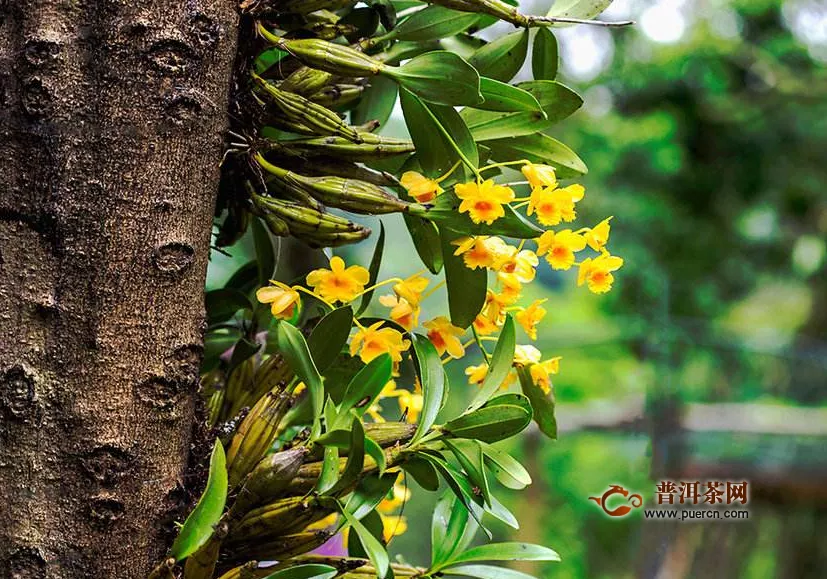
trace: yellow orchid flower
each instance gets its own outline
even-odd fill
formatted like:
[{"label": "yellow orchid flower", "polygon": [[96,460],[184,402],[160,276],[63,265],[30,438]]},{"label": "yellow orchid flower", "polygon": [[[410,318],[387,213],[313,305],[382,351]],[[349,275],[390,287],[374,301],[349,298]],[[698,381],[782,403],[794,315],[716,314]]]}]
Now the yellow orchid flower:
[{"label": "yellow orchid flower", "polygon": [[392,308],[389,315],[392,320],[407,330],[410,331],[418,325],[418,318],[421,308],[412,306],[405,298],[389,294],[380,296],[379,300],[382,305]]},{"label": "yellow orchid flower", "polygon": [[601,251],[608,242],[610,233],[610,221],[614,216],[610,216],[602,221],[592,228],[587,228],[583,234],[589,247],[596,251]]},{"label": "yellow orchid flower", "polygon": [[450,356],[456,359],[461,358],[465,352],[459,337],[464,334],[464,330],[451,324],[449,320],[442,315],[422,324],[428,329],[428,337],[440,355],[444,354],[447,351]]},{"label": "yellow orchid flower", "polygon": [[553,269],[558,270],[569,270],[575,262],[575,252],[583,250],[586,246],[587,241],[581,234],[575,233],[568,229],[557,231],[557,232],[550,230],[543,233],[537,240],[538,246],[537,255],[545,255],[546,259]]},{"label": "yellow orchid flower", "polygon": [[522,309],[515,315],[515,319],[523,328],[528,336],[533,340],[537,340],[537,326],[542,319],[546,316],[547,312],[542,306],[546,299],[536,300],[527,308]]},{"label": "yellow orchid flower", "polygon": [[257,300],[261,303],[269,303],[271,306],[271,312],[274,317],[281,319],[289,319],[293,317],[298,306],[300,306],[300,297],[297,291],[285,284],[275,280],[270,280],[271,286],[262,287],[257,290],[256,295]]},{"label": "yellow orchid flower", "polygon": [[458,198],[462,200],[459,209],[460,213],[467,212],[474,223],[478,224],[484,222],[489,225],[499,218],[506,215],[502,206],[513,200],[515,196],[514,192],[511,188],[495,184],[493,180],[485,180],[480,184],[473,182],[455,185],[455,192]]},{"label": "yellow orchid flower", "polygon": [[392,289],[400,298],[404,298],[413,307],[418,307],[424,291],[429,283],[427,278],[419,274],[415,274],[395,284]]},{"label": "yellow orchid flower", "polygon": [[551,390],[551,384],[550,375],[556,375],[559,371],[559,361],[563,358],[559,356],[532,365],[529,369],[532,381],[544,391],[544,393],[549,394]]},{"label": "yellow orchid flower", "polygon": [[307,282],[322,299],[331,302],[340,301],[346,303],[356,298],[364,289],[370,278],[368,270],[363,267],[355,265],[345,268],[345,260],[335,255],[330,261],[330,269],[318,269],[311,272],[307,275]]},{"label": "yellow orchid flower", "polygon": [[408,171],[403,173],[400,179],[401,184],[411,196],[421,203],[426,203],[431,201],[444,190],[439,186],[438,181],[428,178],[415,171]]},{"label": "yellow orchid flower", "polygon": [[384,322],[380,320],[367,328],[360,329],[353,337],[350,344],[350,355],[354,356],[358,350],[360,358],[364,363],[368,363],[375,358],[384,353],[388,353],[395,364],[401,362],[401,354],[409,348],[410,342],[404,339],[402,333],[390,327],[379,328]]},{"label": "yellow orchid flower", "polygon": [[508,246],[508,251],[500,255],[493,268],[497,271],[508,274],[513,274],[516,279],[522,283],[529,283],[534,280],[536,273],[536,268],[539,263],[537,255],[531,250],[518,250],[516,247]]},{"label": "yellow orchid flower", "polygon": [[549,165],[541,164],[535,164],[529,162],[522,167],[521,171],[528,181],[533,190],[535,188],[545,187],[556,188],[557,184],[555,169]]},{"label": "yellow orchid flower", "polygon": [[610,255],[607,251],[594,258],[587,258],[579,266],[577,285],[581,286],[586,283],[590,291],[597,294],[606,293],[611,289],[615,277],[610,273],[620,268],[623,264],[623,259],[619,257]]}]

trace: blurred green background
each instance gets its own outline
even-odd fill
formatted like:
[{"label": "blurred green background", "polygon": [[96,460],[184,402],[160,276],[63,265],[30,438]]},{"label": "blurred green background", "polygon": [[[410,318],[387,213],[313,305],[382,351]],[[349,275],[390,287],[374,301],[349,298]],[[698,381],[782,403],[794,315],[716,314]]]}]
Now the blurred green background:
[{"label": "blurred green background", "polygon": [[[528,291],[549,299],[537,346],[546,354],[564,356],[555,384],[561,433],[556,443],[532,434],[510,449],[527,464],[536,482],[524,492],[508,492],[509,504],[523,525],[517,533],[498,528],[499,539],[516,538],[552,546],[562,555],[562,563],[524,568],[548,578],[613,577],[827,577],[827,193],[827,0],[617,0],[601,18],[637,20],[635,28],[618,30],[582,26],[555,30],[562,59],[561,79],[584,95],[585,107],[551,132],[587,161],[586,199],[578,205],[578,224],[590,225],[613,214],[611,251],[627,259],[612,293],[599,297],[575,286],[572,273],[539,268],[540,278]],[[621,519],[608,519],[588,497],[601,494],[612,484],[621,484],[651,500],[657,481],[664,480],[750,480],[749,521],[684,523],[644,522],[639,511]],[[430,513],[435,499],[411,484],[416,498],[405,507],[411,529],[392,543],[392,550],[417,563],[427,560]],[[380,277],[411,274],[420,268],[400,217],[385,219],[390,241]],[[249,256],[236,247],[231,258],[214,254],[208,284],[214,287]],[[462,374],[465,363],[451,364],[452,402],[458,409],[471,391]],[[340,252],[361,264],[369,261],[373,241]],[[301,265],[305,254],[284,241],[282,260]],[[404,123],[398,111],[382,132],[404,136]],[[524,12],[544,13],[551,2],[522,2]],[[500,23],[487,31],[488,38],[512,29]],[[424,320],[445,306],[435,299]]]}]

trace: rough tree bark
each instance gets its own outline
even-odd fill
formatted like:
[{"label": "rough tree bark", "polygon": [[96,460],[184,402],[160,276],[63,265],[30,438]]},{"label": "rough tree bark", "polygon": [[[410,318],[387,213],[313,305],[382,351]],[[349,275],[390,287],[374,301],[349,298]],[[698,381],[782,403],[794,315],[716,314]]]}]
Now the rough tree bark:
[{"label": "rough tree bark", "polygon": [[22,578],[142,578],[167,547],[163,527],[180,498],[180,484],[189,452],[203,319],[203,288],[236,33],[236,12],[233,0],[0,0],[0,379],[0,576]]}]

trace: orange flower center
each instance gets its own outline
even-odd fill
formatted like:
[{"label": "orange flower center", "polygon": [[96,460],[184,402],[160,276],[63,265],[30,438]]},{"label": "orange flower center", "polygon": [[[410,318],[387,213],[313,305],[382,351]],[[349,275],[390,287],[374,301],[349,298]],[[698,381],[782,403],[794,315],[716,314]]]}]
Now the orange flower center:
[{"label": "orange flower center", "polygon": [[477,211],[484,212],[491,211],[494,207],[493,203],[484,200],[482,201],[476,201],[474,206]]},{"label": "orange flower center", "polygon": [[440,332],[436,330],[432,330],[428,332],[428,338],[438,350],[442,350],[446,348],[446,344]]}]

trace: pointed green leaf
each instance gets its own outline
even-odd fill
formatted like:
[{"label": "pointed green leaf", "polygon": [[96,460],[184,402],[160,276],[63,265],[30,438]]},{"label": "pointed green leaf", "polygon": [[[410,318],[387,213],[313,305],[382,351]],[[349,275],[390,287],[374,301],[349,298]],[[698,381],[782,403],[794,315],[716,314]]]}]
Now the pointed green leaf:
[{"label": "pointed green leaf", "polygon": [[513,486],[504,482],[505,475],[502,479],[498,474],[497,479],[507,487],[518,490],[524,488],[533,482],[527,470],[515,459],[511,455],[495,446],[484,442],[480,442],[485,458],[485,460],[496,476],[498,472],[508,476],[506,480],[513,481]]},{"label": "pointed green leaf", "polygon": [[534,96],[518,87],[487,77],[481,77],[481,92],[484,98],[484,102],[473,106],[475,108],[492,111],[518,111],[541,112],[540,104]]},{"label": "pointed green leaf", "polygon": [[559,561],[560,557],[556,552],[549,548],[534,544],[517,542],[487,544],[474,547],[455,557],[451,564],[480,561]]},{"label": "pointed green leaf", "polygon": [[441,270],[443,265],[443,261],[441,249],[441,243],[438,230],[434,224],[428,220],[405,213],[403,218],[415,248],[422,262],[429,271],[434,274],[438,274]]},{"label": "pointed green leaf", "polygon": [[232,288],[223,288],[214,290],[205,293],[205,306],[208,324],[211,325],[224,321],[230,318],[239,310],[252,310],[253,306],[249,299],[241,292]]},{"label": "pointed green leaf", "polygon": [[469,59],[470,64],[483,76],[506,82],[510,81],[522,67],[527,54],[529,35],[528,29],[523,29],[499,37],[478,49]]},{"label": "pointed green leaf", "polygon": [[[380,233],[376,243],[373,255],[369,267],[369,278],[368,287],[373,287],[377,281],[384,251],[385,235],[384,225],[380,220]],[[358,317],[367,309],[374,293],[374,289],[371,289],[363,294],[359,307],[355,315]]]},{"label": "pointed green leaf", "polygon": [[548,164],[556,167],[558,178],[569,178],[582,175],[587,172],[587,168],[583,161],[568,147],[559,141],[545,134],[537,133],[538,134],[492,140],[488,140],[484,143],[491,149],[493,158],[499,161],[507,161],[517,159],[525,159],[532,162]]},{"label": "pointed green leaf", "polygon": [[398,86],[396,82],[389,78],[381,76],[371,77],[368,86],[362,95],[357,106],[351,112],[351,124],[356,125],[361,125],[371,121],[378,121],[380,126],[384,126],[390,117],[396,102],[398,91]]},{"label": "pointed green leaf", "polygon": [[432,554],[431,566],[435,567],[447,562],[457,553],[467,548],[479,528],[475,520],[469,517],[469,513],[461,501],[450,491],[446,491],[438,501],[434,511],[431,534]]},{"label": "pointed green leaf", "polygon": [[490,539],[492,535],[490,531],[482,525],[482,498],[474,492],[473,488],[464,474],[459,471],[449,463],[438,452],[425,450],[419,453],[419,456],[430,462],[439,472],[452,492],[463,505],[474,520]]},{"label": "pointed green leaf", "polygon": [[437,350],[427,337],[415,333],[411,334],[413,347],[416,358],[417,373],[419,377],[423,392],[423,405],[418,425],[410,444],[414,444],[426,434],[434,423],[440,410],[447,386],[445,373]]},{"label": "pointed green leaf", "polygon": [[372,458],[376,462],[378,473],[381,477],[385,472],[387,467],[387,459],[384,451],[380,445],[368,436],[365,436],[365,453]]},{"label": "pointed green leaf", "polygon": [[393,365],[390,355],[386,353],[375,358],[355,375],[348,385],[339,408],[339,414],[344,415],[352,411],[361,416],[373,403],[381,392],[384,386],[391,380]]},{"label": "pointed green leaf", "polygon": [[474,139],[481,141],[534,134],[551,126],[544,112],[497,112],[480,110],[476,108],[466,107],[460,113]]},{"label": "pointed green leaf", "polygon": [[557,440],[557,426],[555,414],[555,402],[552,393],[546,394],[540,387],[535,384],[530,375],[529,368],[518,368],[518,374],[522,390],[530,401],[533,409],[533,418],[538,425],[541,431],[553,440]]},{"label": "pointed green leaf", "polygon": [[344,490],[358,479],[364,467],[365,447],[365,435],[364,428],[359,418],[354,416],[351,425],[351,431],[350,446],[345,467],[338,480],[333,486],[326,490],[320,489],[320,491],[332,496]]},{"label": "pointed green leaf", "polygon": [[463,329],[469,327],[482,309],[485,303],[487,287],[487,273],[485,269],[470,269],[465,265],[462,256],[454,256],[456,247],[450,243],[461,236],[446,230],[441,231],[446,284],[448,296],[450,317],[452,324]]},{"label": "pointed green leaf", "polygon": [[383,475],[371,475],[364,477],[348,500],[345,507],[352,516],[357,519],[361,519],[371,511],[383,500],[395,483],[398,477],[398,473],[394,472]]},{"label": "pointed green leaf", "polygon": [[532,50],[532,71],[534,80],[554,80],[556,77],[559,63],[558,46],[556,38],[549,28],[539,28],[534,39]]},{"label": "pointed green leaf", "polygon": [[[377,511],[371,511],[360,520],[371,534],[380,542],[383,540],[384,528],[382,519]],[[347,542],[347,546],[348,556],[365,559],[368,559],[368,554],[365,550],[357,533],[348,533]]]},{"label": "pointed green leaf", "polygon": [[[592,19],[607,9],[611,4],[613,0],[556,0],[548,12],[546,16],[555,17],[560,17],[582,19],[587,20]],[[563,23],[555,24],[556,27],[572,26],[572,24]]]},{"label": "pointed green leaf", "polygon": [[479,391],[469,406],[467,411],[472,411],[483,406],[488,400],[500,387],[507,377],[512,367],[516,343],[516,336],[513,319],[508,313],[491,358],[489,368]]},{"label": "pointed green leaf", "polygon": [[436,5],[431,5],[414,13],[403,21],[393,30],[385,36],[386,40],[391,38],[402,41],[419,41],[436,40],[447,37],[453,36],[468,29],[479,21],[481,16],[473,12],[460,12]]},{"label": "pointed green leaf", "polygon": [[432,464],[418,457],[406,460],[402,465],[403,470],[410,474],[419,486],[428,491],[436,491],[439,487],[439,481],[438,474]]},{"label": "pointed green leaf", "polygon": [[317,493],[321,494],[325,493],[335,485],[339,476],[339,458],[338,449],[334,446],[325,446],[322,464],[322,468],[318,478],[314,489]]},{"label": "pointed green leaf", "polygon": [[469,577],[475,577],[481,579],[536,579],[534,576],[515,570],[503,567],[483,565],[458,565],[460,566],[446,568],[442,572],[448,575],[455,575]]},{"label": "pointed green leaf", "polygon": [[333,310],[323,317],[312,331],[308,339],[308,348],[319,373],[324,373],[336,360],[347,342],[353,322],[353,309],[349,306],[344,306]]},{"label": "pointed green leaf", "polygon": [[491,496],[491,504],[485,507],[485,511],[492,516],[514,529],[519,530],[519,524],[515,516],[499,501],[493,496]]},{"label": "pointed green leaf", "polygon": [[[437,177],[447,172],[465,154],[463,148],[473,155],[476,150],[476,144],[471,148],[473,141],[468,130],[456,112],[452,114],[444,110],[440,115],[436,108],[432,108],[409,91],[402,89],[400,93],[400,102],[407,127],[417,151],[417,157],[424,173],[431,177]],[[451,129],[442,124],[441,120],[454,124]],[[478,163],[478,159],[468,158],[469,163]],[[457,138],[461,139],[463,147],[458,143]]]},{"label": "pointed green leaf", "polygon": [[317,438],[321,433],[321,425],[320,418],[323,412],[324,400],[324,391],[322,379],[315,365],[306,342],[300,331],[293,326],[285,322],[281,322],[275,327],[277,348],[294,372],[309,390],[313,414],[313,424],[311,432],[311,439]]},{"label": "pointed green leaf", "polygon": [[370,531],[346,509],[342,509],[342,513],[347,522],[358,535],[361,543],[369,558],[376,570],[379,578],[383,578],[387,575],[390,565],[389,557],[385,548],[380,541],[376,539]]},{"label": "pointed green leaf", "polygon": [[467,475],[474,488],[478,489],[485,503],[490,505],[492,499],[484,465],[484,459],[482,450],[477,441],[459,439],[455,440],[445,439],[444,443],[448,449],[452,452]]},{"label": "pointed green leaf", "polygon": [[480,78],[476,69],[458,55],[447,51],[433,51],[414,57],[398,68],[388,67],[382,72],[395,79],[399,84],[425,101],[452,106],[477,104],[483,100],[480,90]]},{"label": "pointed green leaf", "polygon": [[228,488],[228,479],[224,449],[220,441],[216,440],[211,456],[207,483],[204,491],[193,510],[186,520],[171,548],[170,556],[179,562],[194,553],[208,541],[213,532],[213,528],[218,522],[222,516],[226,501]]},{"label": "pointed green leaf", "polygon": [[547,80],[536,80],[519,83],[517,86],[534,96],[540,104],[550,124],[556,123],[568,117],[579,109],[583,103],[583,99],[573,90],[559,82]]},{"label": "pointed green leaf", "polygon": [[521,407],[509,405],[500,405],[492,407],[484,407],[450,421],[442,427],[445,432],[457,438],[467,438],[481,440],[487,442],[493,442],[514,436],[526,428],[531,421],[531,414]]}]

